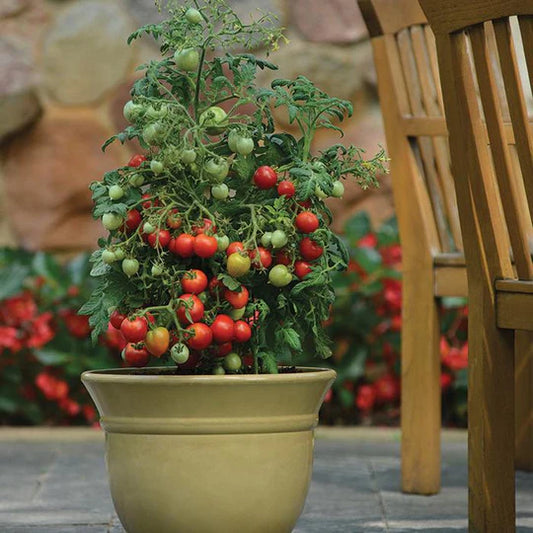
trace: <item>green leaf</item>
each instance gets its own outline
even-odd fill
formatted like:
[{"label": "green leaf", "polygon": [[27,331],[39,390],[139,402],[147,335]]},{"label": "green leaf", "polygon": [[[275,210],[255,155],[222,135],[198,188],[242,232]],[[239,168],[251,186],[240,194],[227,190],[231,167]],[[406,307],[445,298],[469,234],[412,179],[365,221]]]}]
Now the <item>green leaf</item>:
[{"label": "green leaf", "polygon": [[270,352],[261,352],[258,356],[261,359],[262,371],[271,374],[278,374],[278,367],[276,357]]},{"label": "green leaf", "polygon": [[356,243],[360,239],[371,232],[371,222],[368,213],[363,211],[358,213],[352,217],[348,220],[344,227],[344,232],[346,236],[352,243]]},{"label": "green leaf", "polygon": [[231,276],[227,274],[219,274],[217,279],[221,280],[225,287],[232,291],[236,291],[240,289],[241,287],[241,283],[237,280]]},{"label": "green leaf", "polygon": [[353,258],[361,267],[364,271],[370,274],[375,272],[379,268],[382,266],[382,258],[380,254],[376,249],[372,248],[365,247],[361,247],[353,250],[352,254]]},{"label": "green leaf", "polygon": [[28,276],[30,272],[30,268],[25,266],[15,264],[6,268],[6,266],[0,270],[0,301],[13,296],[22,291],[24,281]]},{"label": "green leaf", "polygon": [[36,350],[33,352],[37,360],[43,364],[52,366],[57,365],[65,364],[72,360],[72,354],[63,352],[49,347]]}]

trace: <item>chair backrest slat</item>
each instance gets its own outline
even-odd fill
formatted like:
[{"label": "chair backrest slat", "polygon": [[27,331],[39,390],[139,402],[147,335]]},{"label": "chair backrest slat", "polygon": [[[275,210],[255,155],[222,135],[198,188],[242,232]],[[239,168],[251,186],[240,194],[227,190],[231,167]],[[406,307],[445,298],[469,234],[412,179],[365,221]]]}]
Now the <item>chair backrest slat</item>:
[{"label": "chair backrest slat", "polygon": [[[436,0],[420,0],[435,31],[447,117],[453,140],[452,146],[455,181],[461,206],[466,245],[473,250],[471,257],[476,271],[487,279],[513,278],[533,280],[532,246],[533,230],[531,215],[533,211],[533,142],[525,95],[531,95],[533,60],[533,41],[533,2],[493,0],[487,3],[477,0],[459,6],[455,3]],[[529,72],[521,77],[519,57],[524,57]],[[517,13],[521,15],[517,25],[511,17]]]},{"label": "chair backrest slat", "polygon": [[[514,177],[514,171],[510,149],[506,141],[502,107],[496,80],[493,70],[493,62],[488,48],[487,29],[480,25],[476,25],[470,32],[470,39],[474,64],[477,75],[477,82],[487,128],[495,174],[497,178],[501,200],[508,228],[518,275],[522,278],[529,279],[533,273],[533,266],[531,262],[528,240],[529,235],[526,215],[523,209],[523,191],[519,190],[518,181]],[[494,201],[498,201],[498,195],[494,195]]]}]

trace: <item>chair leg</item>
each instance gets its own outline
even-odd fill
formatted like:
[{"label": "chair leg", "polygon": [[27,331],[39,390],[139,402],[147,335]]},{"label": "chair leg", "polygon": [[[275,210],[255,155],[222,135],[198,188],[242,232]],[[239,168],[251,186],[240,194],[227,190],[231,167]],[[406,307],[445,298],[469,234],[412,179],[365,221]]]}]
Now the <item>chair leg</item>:
[{"label": "chair leg", "polygon": [[533,471],[533,332],[517,331],[515,335],[515,434],[516,450],[515,465],[517,469]]},{"label": "chair leg", "polygon": [[514,331],[497,328],[489,288],[484,295],[481,288],[476,291],[471,285],[469,303],[469,391],[468,395],[469,437],[468,447],[469,481],[469,532],[474,533],[511,533],[515,531],[515,493],[514,448],[511,444],[514,440]]},{"label": "chair leg", "polygon": [[402,490],[407,493],[424,494],[434,494],[440,491],[441,454],[440,447],[441,411],[439,332],[438,311],[433,291],[433,271],[426,274],[418,272],[413,275],[406,271],[403,276],[402,343],[401,351],[402,363],[401,443],[402,465]]}]

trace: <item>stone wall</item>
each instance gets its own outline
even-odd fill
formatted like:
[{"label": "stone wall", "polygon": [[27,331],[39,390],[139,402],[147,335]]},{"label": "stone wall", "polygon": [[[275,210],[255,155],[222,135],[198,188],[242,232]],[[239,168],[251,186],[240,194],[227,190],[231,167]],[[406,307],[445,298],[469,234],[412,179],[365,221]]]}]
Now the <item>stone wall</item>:
[{"label": "stone wall", "polygon": [[[130,148],[114,146],[104,154],[99,150],[102,142],[124,124],[121,112],[134,76],[135,65],[157,54],[152,44],[143,41],[129,48],[124,41],[133,28],[159,17],[152,0],[1,0],[0,5],[0,245],[17,244],[28,248],[68,251],[93,247],[102,227],[90,218],[91,205],[88,184],[109,169],[123,164],[129,158]],[[257,9],[276,12],[290,42],[271,57],[280,67],[279,75],[288,77],[305,74],[330,94],[351,100],[355,108],[354,116],[345,123],[345,142],[363,146],[372,154],[384,140],[375,87],[375,76],[367,33],[354,0],[230,0],[243,17]],[[388,178],[383,178],[381,190],[362,193],[356,186],[348,187],[343,201],[331,203],[337,214],[336,228],[357,209],[368,209],[376,221],[392,215],[391,193]],[[338,140],[329,133],[317,136],[315,150]],[[281,115],[278,119],[280,129],[290,128]]]}]

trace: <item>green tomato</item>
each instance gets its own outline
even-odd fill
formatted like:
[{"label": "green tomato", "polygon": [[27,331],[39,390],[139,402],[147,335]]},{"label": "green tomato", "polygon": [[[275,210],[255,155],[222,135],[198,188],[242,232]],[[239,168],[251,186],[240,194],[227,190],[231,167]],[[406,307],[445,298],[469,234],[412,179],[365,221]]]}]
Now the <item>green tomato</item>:
[{"label": "green tomato", "polygon": [[230,276],[237,278],[246,275],[250,269],[251,265],[251,261],[248,255],[246,255],[236,252],[231,254],[228,258],[227,263],[227,270]]},{"label": "green tomato", "polygon": [[224,361],[224,366],[226,370],[231,371],[236,371],[240,369],[242,365],[242,361],[240,357],[237,353],[233,352],[232,352],[225,356]]},{"label": "green tomato", "polygon": [[126,120],[131,123],[134,123],[140,116],[142,114],[143,108],[142,106],[133,102],[130,99],[124,106],[123,111],[123,115]]},{"label": "green tomato", "polygon": [[163,129],[161,123],[155,122],[157,123],[150,124],[143,129],[142,136],[144,141],[148,144],[152,145],[156,144],[156,142],[160,137]]},{"label": "green tomato", "polygon": [[164,104],[158,109],[154,108],[151,104],[145,112],[145,117],[152,120],[163,118],[168,114],[168,108],[169,107]]},{"label": "green tomato", "polygon": [[228,135],[227,144],[231,151],[235,153],[237,152],[237,141],[241,138],[239,132],[236,130],[231,130]]},{"label": "green tomato", "polygon": [[287,244],[288,240],[286,233],[282,230],[276,230],[272,233],[271,238],[271,244],[273,248],[281,248]]},{"label": "green tomato", "polygon": [[179,364],[183,364],[187,362],[189,358],[190,353],[189,348],[185,345],[181,343],[178,343],[171,347],[170,354],[172,359],[175,363]]},{"label": "green tomato", "polygon": [[161,276],[163,272],[163,268],[162,266],[158,264],[154,264],[151,268],[151,272],[152,276],[156,277]]},{"label": "green tomato", "polygon": [[235,321],[239,320],[244,316],[246,308],[246,306],[245,306],[241,308],[232,309],[229,313],[230,317]]},{"label": "green tomato", "polygon": [[198,24],[202,22],[203,18],[199,10],[193,8],[189,8],[185,13],[185,17],[188,22],[192,24]]},{"label": "green tomato", "polygon": [[109,198],[113,200],[117,200],[123,197],[125,193],[122,187],[118,185],[112,185],[109,189]]},{"label": "green tomato", "polygon": [[162,173],[165,167],[164,166],[162,162],[156,160],[152,160],[150,163],[150,169],[157,175]]},{"label": "green tomato", "polygon": [[117,248],[114,250],[114,254],[117,260],[122,261],[125,257],[125,251],[121,248]]},{"label": "green tomato", "polygon": [[229,172],[229,166],[226,160],[222,158],[217,160],[212,158],[207,161],[204,166],[205,172],[217,182],[221,182],[225,179]]},{"label": "green tomato", "polygon": [[129,277],[131,277],[136,274],[139,270],[140,265],[137,259],[131,259],[127,258],[122,261],[122,269],[125,274]]},{"label": "green tomato", "polygon": [[226,112],[221,108],[217,106],[212,106],[202,113],[199,120],[200,125],[206,127],[206,132],[210,135],[217,135],[222,133],[226,128],[228,124],[228,120]]},{"label": "green tomato", "polygon": [[149,222],[145,222],[143,226],[143,233],[147,234],[151,234],[155,232],[156,229],[154,225]]},{"label": "green tomato", "polygon": [[181,157],[181,161],[186,164],[191,164],[196,160],[197,156],[196,151],[192,149],[187,149],[182,152]]},{"label": "green tomato", "polygon": [[283,287],[289,284],[292,280],[292,276],[286,266],[282,264],[277,264],[270,270],[269,275],[269,281],[276,287]]},{"label": "green tomato", "polygon": [[132,174],[129,179],[129,183],[134,187],[139,187],[143,185],[145,181],[144,175],[140,174]]},{"label": "green tomato", "polygon": [[105,213],[102,217],[102,221],[103,225],[106,229],[110,231],[118,229],[122,225],[124,221],[123,217],[115,213]]},{"label": "green tomato", "polygon": [[217,241],[217,251],[221,252],[224,251],[228,248],[229,244],[229,237],[226,235],[215,235],[215,237]]},{"label": "green tomato", "polygon": [[248,155],[253,151],[254,147],[254,143],[253,139],[246,137],[240,137],[236,143],[236,153],[244,156]]},{"label": "green tomato", "polygon": [[118,260],[114,252],[111,251],[106,249],[102,253],[102,261],[106,264],[110,264]]},{"label": "green tomato", "polygon": [[187,48],[189,49],[177,50],[174,55],[174,60],[178,68],[184,71],[189,72],[195,71],[198,69],[200,58],[198,51],[191,48]]},{"label": "green tomato", "polygon": [[264,247],[268,247],[271,245],[272,233],[273,232],[265,232],[261,238],[261,242]]},{"label": "green tomato", "polygon": [[211,189],[211,193],[212,197],[218,200],[224,200],[228,198],[229,194],[229,189],[227,185],[223,183],[222,184],[214,185]]},{"label": "green tomato", "polygon": [[332,196],[337,198],[341,198],[344,194],[345,189],[343,183],[340,181],[336,181],[333,186],[332,195]]},{"label": "green tomato", "polygon": [[226,373],[223,367],[218,365],[216,366],[215,366],[212,372],[213,375],[223,375]]}]

